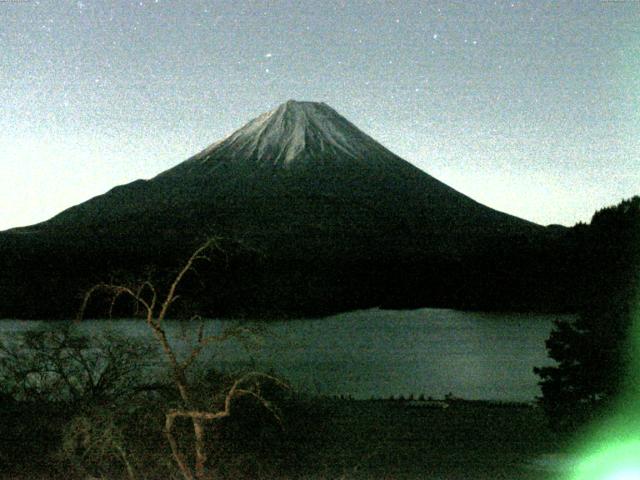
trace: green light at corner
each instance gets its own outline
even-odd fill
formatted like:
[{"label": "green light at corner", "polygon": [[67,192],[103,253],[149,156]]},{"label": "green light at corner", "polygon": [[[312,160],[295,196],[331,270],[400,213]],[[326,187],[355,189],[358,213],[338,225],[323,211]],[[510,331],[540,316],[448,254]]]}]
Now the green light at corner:
[{"label": "green light at corner", "polygon": [[612,476],[607,476],[607,480],[634,480],[640,479],[640,469],[636,468],[626,470],[622,470],[613,474]]},{"label": "green light at corner", "polygon": [[636,295],[635,310],[627,348],[632,359],[627,376],[627,391],[610,413],[608,420],[597,426],[583,446],[578,465],[574,472],[567,480],[640,480],[640,297],[640,291]]},{"label": "green light at corner", "polygon": [[640,441],[636,441],[604,444],[600,450],[589,455],[580,463],[575,474],[570,480],[640,480]]}]

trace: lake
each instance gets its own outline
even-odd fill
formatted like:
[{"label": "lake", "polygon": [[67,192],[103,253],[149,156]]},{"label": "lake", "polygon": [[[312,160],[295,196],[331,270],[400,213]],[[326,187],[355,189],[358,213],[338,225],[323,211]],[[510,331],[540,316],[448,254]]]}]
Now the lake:
[{"label": "lake", "polygon": [[[533,367],[553,364],[547,356],[544,343],[552,327],[552,320],[568,316],[558,315],[466,312],[441,309],[423,309],[403,311],[372,309],[341,314],[323,318],[268,322],[264,331],[258,338],[260,345],[248,349],[235,340],[216,345],[207,352],[210,361],[226,371],[249,366],[265,371],[271,369],[287,378],[297,388],[315,395],[343,395],[361,399],[424,395],[440,398],[449,393],[461,398],[509,401],[531,401],[539,395],[538,378],[532,371]],[[79,328],[89,334],[101,329],[110,329],[141,338],[152,338],[147,325],[141,320],[83,321]],[[186,351],[188,330],[184,323],[169,321],[166,325],[167,331],[179,350]],[[41,322],[2,320],[0,324],[0,337],[22,330],[32,328]],[[218,332],[238,322],[226,320],[206,320],[206,332]]]}]

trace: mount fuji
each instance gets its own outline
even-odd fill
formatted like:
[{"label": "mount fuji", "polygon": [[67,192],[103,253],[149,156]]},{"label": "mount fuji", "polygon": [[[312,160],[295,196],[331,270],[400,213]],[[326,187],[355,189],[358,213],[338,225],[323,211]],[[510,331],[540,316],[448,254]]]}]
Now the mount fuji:
[{"label": "mount fuji", "polygon": [[[401,243],[414,242],[410,234],[419,232],[437,240],[429,248],[459,249],[461,243],[473,242],[471,236],[528,234],[541,228],[535,224],[485,207],[442,183],[394,154],[364,133],[326,104],[291,100],[249,122],[226,138],[213,144],[189,159],[147,181],[141,180],[115,188],[109,192],[63,212],[46,222],[25,229],[21,232],[62,231],[76,235],[127,227],[127,219],[153,224],[160,232],[175,221],[196,233],[207,226],[229,228],[262,237],[264,223],[290,231],[299,228],[319,233],[345,228],[351,230],[363,229],[368,236],[387,235],[390,228],[407,230]],[[447,237],[446,245],[442,245],[442,235]],[[458,242],[451,243],[451,237],[458,237]],[[88,230],[78,232],[79,225]]]},{"label": "mount fuji", "polygon": [[[239,242],[256,254],[252,260],[238,260],[223,300],[212,289],[210,314],[305,314],[389,304],[454,306],[469,303],[476,285],[488,283],[482,277],[492,274],[473,262],[493,249],[514,245],[529,245],[549,236],[546,228],[482,205],[401,159],[324,103],[289,101],[254,119],[235,132],[183,162],[149,180],[137,180],[64,211],[46,222],[0,233],[0,287],[8,291],[8,302],[0,308],[2,316],[63,316],[75,313],[71,294],[110,272],[140,272],[143,266],[165,264],[184,255],[206,236],[213,234]],[[55,296],[56,302],[42,301],[42,290]]]}]

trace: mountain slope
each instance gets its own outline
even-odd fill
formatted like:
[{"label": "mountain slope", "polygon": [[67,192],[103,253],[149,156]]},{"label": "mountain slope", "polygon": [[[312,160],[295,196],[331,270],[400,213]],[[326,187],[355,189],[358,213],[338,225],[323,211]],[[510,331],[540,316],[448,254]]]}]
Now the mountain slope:
[{"label": "mountain slope", "polygon": [[[245,126],[182,163],[149,180],[137,180],[63,212],[46,222],[0,235],[0,256],[2,246],[32,245],[28,249],[46,256],[46,250],[112,257],[100,269],[136,269],[142,262],[154,264],[154,259],[181,254],[205,236],[212,233],[243,241],[249,248],[260,251],[263,260],[248,278],[240,279],[243,291],[250,287],[264,305],[273,294],[295,299],[275,310],[299,309],[304,312],[311,301],[318,311],[327,293],[340,298],[335,306],[325,305],[327,309],[342,309],[350,296],[358,307],[384,303],[381,296],[409,268],[420,291],[413,302],[421,303],[420,297],[433,278],[418,269],[446,265],[450,283],[459,281],[464,260],[510,242],[529,244],[545,237],[545,228],[479,204],[396,156],[325,104],[290,101],[250,122]],[[459,270],[451,274],[452,264]]]},{"label": "mountain slope", "polygon": [[176,216],[193,223],[195,229],[211,224],[227,223],[245,227],[270,221],[279,224],[299,216],[295,223],[310,224],[319,219],[325,227],[342,220],[347,224],[364,228],[373,225],[399,223],[411,231],[426,229],[464,236],[470,231],[483,234],[528,233],[541,229],[532,223],[489,209],[454,190],[401,159],[361,131],[325,104],[289,101],[276,109],[260,116],[222,141],[217,142],[188,160],[148,181],[136,181],[70,209],[36,227],[40,229],[54,229],[77,224],[99,228],[135,216],[159,217],[157,227],[162,228],[161,219]]}]

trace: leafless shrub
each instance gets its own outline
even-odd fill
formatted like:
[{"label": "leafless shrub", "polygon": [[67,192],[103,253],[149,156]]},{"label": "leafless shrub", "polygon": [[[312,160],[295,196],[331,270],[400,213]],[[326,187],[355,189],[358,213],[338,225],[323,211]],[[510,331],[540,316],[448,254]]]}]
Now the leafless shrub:
[{"label": "leafless shrub", "polygon": [[[278,409],[261,393],[261,380],[267,379],[285,388],[285,384],[275,377],[256,371],[245,373],[233,381],[227,390],[213,389],[218,392],[217,398],[197,398],[187,373],[204,349],[211,345],[232,338],[244,338],[253,334],[253,330],[243,327],[236,327],[215,335],[205,334],[203,320],[196,315],[192,319],[200,322],[189,352],[181,358],[170,342],[163,324],[171,307],[181,295],[177,292],[186,276],[196,274],[199,263],[212,263],[214,254],[225,254],[220,247],[220,239],[212,238],[196,249],[177,274],[163,294],[149,279],[134,285],[122,285],[110,283],[97,284],[86,293],[78,319],[82,318],[92,296],[99,292],[111,294],[110,312],[120,297],[129,297],[134,301],[136,313],[142,316],[161,348],[170,369],[173,383],[179,394],[180,400],[179,405],[166,411],[164,432],[174,460],[185,480],[200,480],[210,478],[206,468],[208,458],[205,437],[205,425],[231,416],[234,403],[241,398],[252,398],[279,422],[280,416]],[[178,420],[187,420],[192,424],[194,439],[192,461],[180,446],[175,434],[175,425]]]},{"label": "leafless shrub", "polygon": [[56,402],[73,404],[84,403],[111,403],[128,396],[136,389],[141,387],[141,371],[153,361],[153,347],[147,343],[112,333],[102,333],[91,338],[76,331],[68,323],[26,331],[9,339],[0,339],[0,384],[4,394],[18,401]]}]

